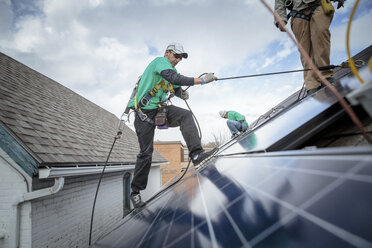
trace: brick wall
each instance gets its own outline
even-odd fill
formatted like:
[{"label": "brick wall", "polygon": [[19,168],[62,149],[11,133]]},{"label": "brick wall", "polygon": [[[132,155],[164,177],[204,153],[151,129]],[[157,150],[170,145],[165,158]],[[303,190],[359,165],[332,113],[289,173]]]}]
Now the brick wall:
[{"label": "brick wall", "polygon": [[176,142],[172,143],[170,142],[164,143],[158,142],[160,143],[155,143],[154,147],[157,152],[158,152],[165,158],[169,161],[169,164],[167,168],[164,168],[167,166],[162,166],[162,186],[166,183],[172,178],[181,172],[182,146],[181,142]]}]

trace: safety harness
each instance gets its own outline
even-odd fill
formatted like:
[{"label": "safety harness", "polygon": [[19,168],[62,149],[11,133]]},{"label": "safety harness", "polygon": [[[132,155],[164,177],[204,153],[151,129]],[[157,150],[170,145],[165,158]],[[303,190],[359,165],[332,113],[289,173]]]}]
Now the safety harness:
[{"label": "safety harness", "polygon": [[[170,98],[174,97],[174,89],[172,84],[168,82],[168,88],[165,82],[165,79],[161,79],[163,80],[159,83],[144,96],[143,96],[138,103],[137,98],[137,94],[135,94],[134,105],[134,109],[138,115],[141,120],[141,121],[145,121],[152,125],[155,125],[154,121],[145,114],[141,109],[149,104],[151,98],[155,96],[159,89],[162,88],[162,89],[164,93],[168,93],[169,91],[169,97],[165,98],[164,101],[158,104],[158,107],[161,108],[164,106],[165,102],[169,100]],[[136,88],[136,93],[138,88],[139,83],[139,81]]]},{"label": "safety harness", "polygon": [[289,14],[288,15],[288,20],[291,17],[295,18],[299,18],[303,19],[307,21],[311,21],[310,20],[317,7],[319,7],[321,5],[319,1],[318,3],[313,6],[310,13],[307,15],[291,10]]}]

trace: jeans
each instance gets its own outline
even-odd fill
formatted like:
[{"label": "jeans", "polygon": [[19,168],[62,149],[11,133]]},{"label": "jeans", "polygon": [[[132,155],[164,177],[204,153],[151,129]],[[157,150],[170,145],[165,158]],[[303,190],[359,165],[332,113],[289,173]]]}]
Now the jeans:
[{"label": "jeans", "polygon": [[[138,192],[146,188],[152,161],[153,145],[155,126],[145,121],[141,121],[136,113],[134,124],[140,148],[140,152],[137,156],[133,179],[131,185],[132,192]],[[187,110],[172,105],[167,107],[167,111],[168,127],[180,127],[181,132],[189,150],[189,156],[191,157],[203,151],[200,140],[197,128],[193,119],[191,112]],[[154,119],[158,109],[153,110],[142,110],[149,118]]]},{"label": "jeans", "polygon": [[247,130],[248,127],[240,122],[239,121],[231,120],[227,120],[227,125],[229,128],[232,134],[233,134]]}]

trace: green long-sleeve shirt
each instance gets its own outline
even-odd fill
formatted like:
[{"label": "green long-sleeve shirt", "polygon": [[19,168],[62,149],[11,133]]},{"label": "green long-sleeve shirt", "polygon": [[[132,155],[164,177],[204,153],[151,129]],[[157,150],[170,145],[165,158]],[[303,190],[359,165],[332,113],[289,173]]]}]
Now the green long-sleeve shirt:
[{"label": "green long-sleeve shirt", "polygon": [[242,124],[246,125],[248,128],[248,123],[246,121],[244,116],[235,111],[228,111],[227,114],[227,119],[237,121],[243,121]]}]

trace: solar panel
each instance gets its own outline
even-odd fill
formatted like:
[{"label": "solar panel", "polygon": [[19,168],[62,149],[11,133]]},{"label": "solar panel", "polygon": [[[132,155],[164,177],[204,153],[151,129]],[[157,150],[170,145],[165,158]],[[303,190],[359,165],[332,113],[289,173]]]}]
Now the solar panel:
[{"label": "solar panel", "polygon": [[[339,104],[337,99],[329,89],[326,87],[321,89],[314,95],[298,100],[298,96],[294,94],[274,108],[278,110],[271,114],[269,113],[263,116],[257,123],[262,125],[252,126],[252,130],[238,138],[223,145],[223,149],[222,154],[229,154],[251,152],[274,151],[282,150],[297,149],[299,144],[304,142],[335,121],[343,115],[344,111]],[[337,90],[341,96],[344,96],[353,90],[361,86],[360,82],[352,77],[346,77],[352,74],[349,68],[339,69],[335,74],[333,85]],[[372,45],[365,50],[354,56],[354,60],[363,61],[368,61],[372,54]]]},{"label": "solar panel", "polygon": [[142,210],[133,212],[125,218],[95,243],[94,247],[270,247],[278,246],[283,247],[372,247],[372,220],[372,186],[372,149],[368,147],[363,149],[356,148],[339,150],[331,149],[309,152],[304,151],[275,153],[256,155],[239,155],[214,158],[209,165],[198,171],[190,171],[179,184],[168,190],[152,201]]},{"label": "solar panel", "polygon": [[[327,88],[323,88],[314,95],[299,102],[286,102],[286,108],[282,109],[270,119],[262,121],[252,131],[222,145],[219,153],[198,169],[191,168],[180,181],[154,198],[142,209],[133,211],[97,240],[92,247],[165,247],[169,248],[196,247],[372,247],[372,159],[372,147],[348,147],[305,150],[288,150],[307,140],[316,133],[338,119],[343,114],[335,98]],[[334,83],[343,96],[358,86],[355,81],[343,78]],[[347,73],[341,69],[338,74],[344,77]],[[368,50],[369,57],[372,51],[372,45]],[[366,54],[362,52],[359,56],[365,58]]]}]

